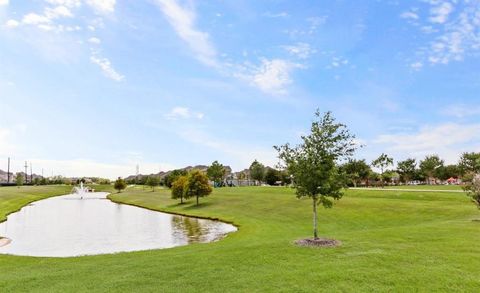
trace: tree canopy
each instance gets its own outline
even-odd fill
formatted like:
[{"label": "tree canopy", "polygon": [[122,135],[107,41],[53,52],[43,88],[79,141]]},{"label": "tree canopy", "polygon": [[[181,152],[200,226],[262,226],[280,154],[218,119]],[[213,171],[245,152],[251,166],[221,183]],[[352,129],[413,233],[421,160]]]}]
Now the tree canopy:
[{"label": "tree canopy", "polygon": [[278,151],[278,156],[284,166],[293,177],[293,187],[295,188],[297,197],[307,197],[311,198],[313,203],[314,225],[313,233],[316,240],[318,238],[317,217],[317,205],[321,203],[324,207],[329,208],[333,206],[333,200],[337,200],[341,198],[343,194],[342,188],[345,187],[345,180],[337,165],[340,161],[350,157],[355,151],[357,147],[354,141],[355,136],[351,134],[346,125],[336,122],[330,111],[323,115],[317,110],[315,113],[315,119],[312,123],[309,135],[301,136],[302,143],[293,147],[288,144],[273,147]]},{"label": "tree canopy", "polygon": [[16,185],[20,187],[21,186],[24,184],[24,180],[25,180],[23,173],[17,173],[16,176]]},{"label": "tree canopy", "polygon": [[187,175],[188,172],[185,170],[181,169],[177,169],[172,171],[164,177],[164,185],[168,187],[169,188],[171,188],[174,181],[179,177],[185,175]]},{"label": "tree canopy", "polygon": [[421,161],[419,166],[422,173],[426,175],[429,182],[428,181],[429,185],[432,178],[435,179],[435,173],[436,169],[442,166],[443,166],[444,162],[442,159],[440,159],[438,155],[430,155],[425,157],[425,159]]},{"label": "tree canopy", "polygon": [[186,188],[188,181],[188,176],[184,175],[181,176],[180,176],[173,182],[171,190],[172,198],[173,199],[180,199],[180,200],[183,205],[184,201],[182,200],[186,199]]},{"label": "tree canopy", "polygon": [[199,205],[199,198],[208,196],[212,191],[208,178],[205,174],[198,170],[194,169],[188,173],[187,179],[187,183],[185,186],[185,194],[186,198],[192,197],[196,197],[196,204]]},{"label": "tree canopy", "polygon": [[224,166],[217,161],[214,161],[211,166],[209,166],[207,170],[207,177],[215,183],[214,185],[215,187],[219,187],[223,185],[223,182],[225,178],[226,172],[226,170]]},{"label": "tree canopy", "polygon": [[465,152],[467,153],[463,153],[461,157],[458,165],[461,173],[461,175],[475,174],[479,174],[480,172],[480,152]]},{"label": "tree canopy", "polygon": [[154,176],[148,176],[148,177],[145,183],[148,186],[152,188],[152,192],[155,191],[155,187],[158,186],[160,181],[158,176],[152,175]]},{"label": "tree canopy", "polygon": [[388,167],[393,165],[393,158],[389,157],[387,154],[383,153],[378,157],[378,158],[373,161],[372,162],[372,166],[379,168],[381,171],[381,178],[382,188],[384,185],[384,174],[385,172]]},{"label": "tree canopy", "polygon": [[265,172],[265,166],[256,160],[254,160],[249,169],[250,171],[250,175],[251,179],[261,182],[265,181],[264,180]]},{"label": "tree canopy", "polygon": [[412,180],[415,175],[415,172],[417,164],[415,159],[411,158],[410,158],[403,161],[399,161],[397,164],[397,170],[401,177],[402,181],[404,181],[404,183],[407,183]]},{"label": "tree canopy", "polygon": [[370,166],[367,164],[365,160],[361,160],[349,159],[347,163],[345,163],[342,167],[347,176],[349,181],[351,181],[355,187],[363,180],[368,180],[371,170]]},{"label": "tree canopy", "polygon": [[114,183],[114,187],[119,193],[123,190],[126,189],[127,185],[125,181],[125,180],[120,177],[118,177],[118,178]]}]

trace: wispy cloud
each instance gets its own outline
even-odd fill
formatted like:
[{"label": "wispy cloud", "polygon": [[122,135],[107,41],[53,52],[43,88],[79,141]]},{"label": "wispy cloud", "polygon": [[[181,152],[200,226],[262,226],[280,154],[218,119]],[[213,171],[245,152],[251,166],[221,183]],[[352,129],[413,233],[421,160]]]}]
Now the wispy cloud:
[{"label": "wispy cloud", "polygon": [[453,61],[462,61],[465,57],[477,54],[480,50],[480,31],[478,27],[480,23],[480,6],[478,1],[458,1],[431,0],[426,1],[430,6],[428,13],[429,17],[421,22],[419,27],[422,32],[433,37],[429,43],[420,47],[417,53],[422,64],[427,62],[433,65],[440,64],[447,64]]},{"label": "wispy cloud", "polygon": [[263,16],[271,18],[282,18],[289,17],[289,14],[287,12],[281,11],[283,12],[272,13],[274,12],[265,12],[263,15]]},{"label": "wispy cloud", "polygon": [[251,84],[257,87],[264,92],[273,95],[283,95],[287,93],[287,88],[292,82],[291,74],[294,69],[305,67],[300,64],[295,63],[282,59],[269,59],[263,58],[260,64],[255,66],[250,64],[244,67],[243,72],[237,73],[237,77],[245,80]]},{"label": "wispy cloud", "polygon": [[216,49],[210,41],[209,34],[197,28],[195,23],[196,17],[196,13],[194,8],[180,5],[178,1],[174,0],[156,0],[155,2],[157,3],[170,24],[182,40],[186,42],[195,55],[196,58],[201,62],[209,66],[218,67],[217,54]]},{"label": "wispy cloud", "polygon": [[97,54],[100,54],[95,52],[91,55],[90,60],[91,62],[99,66],[105,76],[115,81],[119,82],[124,80],[125,76],[117,72],[113,67],[113,66],[108,58],[102,57]]},{"label": "wispy cloud", "polygon": [[412,11],[408,11],[406,12],[402,12],[404,13],[400,14],[400,17],[406,19],[411,19],[415,20],[419,19],[419,18],[418,14]]},{"label": "wispy cloud", "polygon": [[100,44],[101,42],[101,40],[100,39],[95,37],[92,37],[88,39],[88,42],[92,44]]},{"label": "wispy cloud", "polygon": [[87,5],[88,5],[94,9],[96,13],[102,14],[106,14],[113,13],[115,9],[116,1],[117,0],[86,0]]},{"label": "wispy cloud", "polygon": [[284,46],[283,47],[288,53],[298,58],[303,59],[308,59],[311,55],[316,53],[317,51],[311,47],[308,43],[303,43],[301,42],[294,45],[290,45]]},{"label": "wispy cloud", "polygon": [[430,9],[430,13],[431,15],[429,19],[432,23],[439,23],[441,24],[446,22],[447,21],[450,14],[453,10],[453,6],[450,2],[446,1],[431,1],[431,3],[436,3],[435,6]]},{"label": "wispy cloud", "polygon": [[186,107],[179,107],[177,106],[172,109],[169,113],[165,114],[165,118],[169,120],[188,119],[193,118],[198,119],[202,119],[204,118],[204,114],[200,112],[197,112],[193,111]]}]

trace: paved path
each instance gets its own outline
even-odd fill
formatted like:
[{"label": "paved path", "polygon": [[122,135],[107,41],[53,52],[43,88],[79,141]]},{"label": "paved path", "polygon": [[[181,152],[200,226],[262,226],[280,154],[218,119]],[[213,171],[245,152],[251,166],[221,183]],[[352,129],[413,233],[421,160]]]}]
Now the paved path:
[{"label": "paved path", "polygon": [[444,190],[424,189],[410,189],[390,188],[350,188],[348,189],[357,190],[363,190],[382,191],[396,191],[415,192],[438,192],[457,193],[464,193],[464,191],[460,190]]}]

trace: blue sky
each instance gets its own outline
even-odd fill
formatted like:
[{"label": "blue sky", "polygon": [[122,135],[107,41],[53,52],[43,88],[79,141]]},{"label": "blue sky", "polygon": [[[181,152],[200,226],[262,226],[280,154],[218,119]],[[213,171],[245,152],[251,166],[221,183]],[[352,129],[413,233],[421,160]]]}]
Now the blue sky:
[{"label": "blue sky", "polygon": [[315,110],[332,111],[339,121],[346,123],[364,146],[356,155],[369,161],[384,151],[398,159],[436,153],[449,162],[455,162],[462,151],[480,151],[480,0],[360,1],[272,1],[90,0],[42,0],[28,1],[0,0],[0,169],[6,169],[6,157],[12,157],[15,170],[20,170],[25,160],[32,161],[34,171],[72,176],[93,175],[113,178],[133,174],[138,163],[143,174],[187,165],[208,164],[217,160],[238,170],[246,168],[255,158],[270,166],[278,162],[272,146],[289,142],[296,143],[301,134],[307,132]]}]

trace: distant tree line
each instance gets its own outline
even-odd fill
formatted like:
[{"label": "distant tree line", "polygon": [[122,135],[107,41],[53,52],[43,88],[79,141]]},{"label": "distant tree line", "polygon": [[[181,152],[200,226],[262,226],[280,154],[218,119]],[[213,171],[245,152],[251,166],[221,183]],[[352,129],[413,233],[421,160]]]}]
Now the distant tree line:
[{"label": "distant tree line", "polygon": [[[480,173],[480,153],[471,152],[462,154],[457,164],[445,164],[443,160],[436,154],[428,155],[423,159],[419,161],[413,158],[409,158],[398,162],[394,168],[393,158],[383,153],[369,164],[364,160],[350,159],[339,168],[345,173],[348,186],[366,185],[364,186],[378,185],[384,186],[386,184],[390,185],[403,184],[438,184],[445,183],[448,179],[453,179],[457,182],[468,182],[472,181],[474,175]],[[372,166],[381,171],[378,173],[372,170]]]}]

